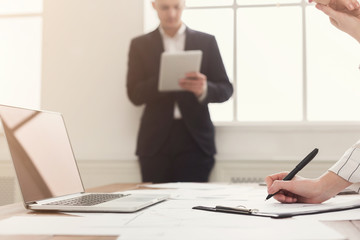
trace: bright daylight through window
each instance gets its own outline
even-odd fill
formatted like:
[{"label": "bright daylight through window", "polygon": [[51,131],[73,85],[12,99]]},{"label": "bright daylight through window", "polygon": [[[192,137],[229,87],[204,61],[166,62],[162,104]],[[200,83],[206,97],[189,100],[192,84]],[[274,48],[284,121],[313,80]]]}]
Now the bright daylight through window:
[{"label": "bright daylight through window", "polygon": [[[228,75],[235,87],[234,96],[226,103],[210,105],[212,119],[217,122],[304,122],[327,121],[360,121],[360,111],[354,111],[350,106],[360,101],[360,72],[358,68],[360,62],[360,58],[354,50],[359,48],[358,43],[329,24],[327,16],[315,9],[314,4],[309,4],[307,0],[186,0],[187,7],[183,15],[183,20],[188,27],[215,35],[219,46]],[[151,0],[145,0],[145,31],[149,32],[158,26],[157,17],[151,7]]]}]

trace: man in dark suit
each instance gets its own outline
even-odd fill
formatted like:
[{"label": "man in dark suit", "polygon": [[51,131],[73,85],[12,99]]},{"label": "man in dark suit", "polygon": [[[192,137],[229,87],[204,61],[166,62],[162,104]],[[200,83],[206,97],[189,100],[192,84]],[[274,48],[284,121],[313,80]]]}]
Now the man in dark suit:
[{"label": "man in dark suit", "polygon": [[[133,104],[138,105],[146,104],[142,117],[138,137],[136,153],[139,157],[143,182],[207,182],[214,163],[214,154],[216,153],[214,137],[214,127],[211,121],[208,108],[208,103],[219,103],[228,100],[233,92],[233,88],[227,76],[215,38],[211,35],[192,30],[184,25],[181,20],[181,15],[185,5],[185,0],[155,0],[152,4],[157,13],[160,20],[160,26],[155,31],[136,38],[132,40],[129,53],[127,81],[127,91],[129,98]],[[187,73],[184,78],[179,80],[179,85],[186,91],[172,92],[158,92],[160,57],[164,51],[183,51],[185,50],[201,50],[203,54],[200,72]]]}]

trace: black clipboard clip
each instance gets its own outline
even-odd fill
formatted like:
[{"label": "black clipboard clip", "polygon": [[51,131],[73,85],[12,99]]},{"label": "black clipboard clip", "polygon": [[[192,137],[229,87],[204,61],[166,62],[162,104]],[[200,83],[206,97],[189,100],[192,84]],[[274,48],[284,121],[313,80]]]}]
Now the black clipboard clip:
[{"label": "black clipboard clip", "polygon": [[233,211],[238,213],[238,212],[246,214],[251,214],[259,212],[259,210],[257,209],[249,209],[243,206],[235,207],[218,206],[214,207],[219,211]]},{"label": "black clipboard clip", "polygon": [[353,209],[360,208],[360,203],[355,202],[357,203],[353,204],[342,206],[341,205],[325,209],[313,210],[306,210],[298,212],[285,212],[279,213],[267,212],[263,212],[256,209],[249,209],[243,206],[235,207],[218,206],[214,207],[196,206],[191,209],[193,209],[209,211],[223,213],[227,213],[253,216],[264,217],[276,218],[276,219],[293,217],[294,216],[307,215],[324,213],[341,211]]},{"label": "black clipboard clip", "polygon": [[258,212],[258,209],[249,209],[243,206],[235,207],[218,206],[214,207],[198,206],[196,206],[191,209],[203,210],[207,211],[220,212],[230,213],[245,214],[252,214]]},{"label": "black clipboard clip", "polygon": [[267,213],[259,212],[259,210],[257,209],[250,209],[243,206],[235,207],[218,206],[214,207],[198,206],[196,206],[191,209],[209,211],[223,213],[228,213],[246,215],[256,216],[265,217],[277,218],[281,217],[277,214]]}]

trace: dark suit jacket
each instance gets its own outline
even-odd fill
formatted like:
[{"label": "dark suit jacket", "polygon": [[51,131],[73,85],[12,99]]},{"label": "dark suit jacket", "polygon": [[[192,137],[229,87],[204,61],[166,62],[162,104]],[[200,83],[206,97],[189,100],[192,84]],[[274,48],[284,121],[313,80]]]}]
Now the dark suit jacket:
[{"label": "dark suit jacket", "polygon": [[200,72],[207,76],[207,95],[204,101],[200,102],[194,94],[190,92],[158,92],[158,86],[160,59],[161,55],[164,49],[161,35],[158,28],[152,32],[136,38],[132,40],[130,47],[128,63],[127,84],[127,90],[128,96],[132,103],[136,105],[140,105],[145,104],[145,108],[141,119],[141,123],[138,137],[136,154],[140,156],[151,156],[157,153],[165,142],[172,125],[174,109],[174,102],[177,102],[183,119],[189,131],[204,152],[209,155],[214,155],[216,151],[214,137],[214,127],[211,121],[208,108],[208,103],[216,103],[223,102],[229,99],[233,92],[233,87],[229,80],[224,67],[215,37],[211,35],[196,31],[186,28],[185,50],[202,50],[203,54],[201,68]]}]

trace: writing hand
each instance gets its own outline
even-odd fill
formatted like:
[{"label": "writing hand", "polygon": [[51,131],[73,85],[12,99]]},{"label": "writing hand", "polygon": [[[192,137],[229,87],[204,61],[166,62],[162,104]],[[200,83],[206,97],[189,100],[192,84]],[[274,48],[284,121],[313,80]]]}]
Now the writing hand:
[{"label": "writing hand", "polygon": [[306,203],[320,203],[327,200],[332,197],[345,188],[352,184],[334,173],[329,171],[320,177],[315,179],[309,179],[298,176],[296,176],[290,181],[281,181],[288,173],[284,172],[279,173],[268,176],[265,179],[268,189],[268,193],[272,194],[278,191],[281,191],[272,197],[277,200],[284,203],[293,203],[297,202]]}]

